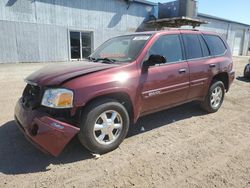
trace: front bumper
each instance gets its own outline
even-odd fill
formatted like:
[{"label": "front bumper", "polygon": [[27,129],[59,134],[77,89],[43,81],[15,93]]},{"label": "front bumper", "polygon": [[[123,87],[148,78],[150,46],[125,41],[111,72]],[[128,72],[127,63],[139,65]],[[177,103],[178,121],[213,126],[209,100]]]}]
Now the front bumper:
[{"label": "front bumper", "polygon": [[78,133],[80,129],[74,126],[64,122],[62,122],[48,116],[48,114],[41,112],[37,110],[29,110],[24,108],[20,100],[16,103],[15,112],[15,118],[18,125],[21,130],[28,140],[32,142],[36,146],[43,151],[47,152],[54,156],[58,156],[71,139]]}]

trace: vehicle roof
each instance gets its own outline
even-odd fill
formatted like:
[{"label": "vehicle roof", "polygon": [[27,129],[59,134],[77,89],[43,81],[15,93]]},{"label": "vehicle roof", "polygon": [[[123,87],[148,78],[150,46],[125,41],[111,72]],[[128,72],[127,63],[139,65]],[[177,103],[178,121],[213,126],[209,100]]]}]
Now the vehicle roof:
[{"label": "vehicle roof", "polygon": [[139,32],[128,34],[129,35],[133,35],[152,34],[150,35],[155,34],[161,34],[176,33],[174,32],[179,33],[187,33],[202,34],[216,35],[220,35],[218,33],[209,31],[202,31],[194,29],[182,29],[174,28],[170,28],[168,29],[156,31],[151,31]]}]

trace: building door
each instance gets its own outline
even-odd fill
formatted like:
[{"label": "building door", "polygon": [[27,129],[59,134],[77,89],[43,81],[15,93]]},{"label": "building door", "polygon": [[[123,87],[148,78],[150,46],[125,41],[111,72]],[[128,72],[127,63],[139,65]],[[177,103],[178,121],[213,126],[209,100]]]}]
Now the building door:
[{"label": "building door", "polygon": [[233,55],[238,56],[238,55],[242,55],[242,51],[243,41],[244,32],[241,30],[237,30],[239,31],[236,31],[234,42],[233,53]]},{"label": "building door", "polygon": [[70,31],[70,59],[73,60],[80,60],[87,57],[91,54],[92,50],[93,43],[92,36],[92,32],[84,32],[74,31]]},{"label": "building door", "polygon": [[248,43],[247,56],[250,56],[250,35],[249,37]]}]

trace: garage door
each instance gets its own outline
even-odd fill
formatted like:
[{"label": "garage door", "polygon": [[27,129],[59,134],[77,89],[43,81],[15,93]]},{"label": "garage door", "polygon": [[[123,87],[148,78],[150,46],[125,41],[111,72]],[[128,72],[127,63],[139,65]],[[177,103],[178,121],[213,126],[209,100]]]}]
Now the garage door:
[{"label": "garage door", "polygon": [[244,32],[242,30],[238,30],[240,31],[236,31],[234,42],[233,51],[233,55],[235,56],[242,55],[243,38]]}]

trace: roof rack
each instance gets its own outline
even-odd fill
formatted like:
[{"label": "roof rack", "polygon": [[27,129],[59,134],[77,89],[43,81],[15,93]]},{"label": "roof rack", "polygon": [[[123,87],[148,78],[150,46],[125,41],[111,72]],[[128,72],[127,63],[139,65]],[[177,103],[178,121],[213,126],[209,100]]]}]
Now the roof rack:
[{"label": "roof rack", "polygon": [[191,28],[169,28],[169,30],[184,30],[197,31],[201,31],[199,29]]},{"label": "roof rack", "polygon": [[182,26],[192,26],[194,30],[194,28],[201,25],[202,24],[207,24],[208,22],[203,20],[191,18],[181,16],[183,17],[166,18],[150,20],[151,21],[149,21],[145,23],[154,27],[154,28],[158,28],[158,29],[166,27],[171,27],[178,28]]}]

